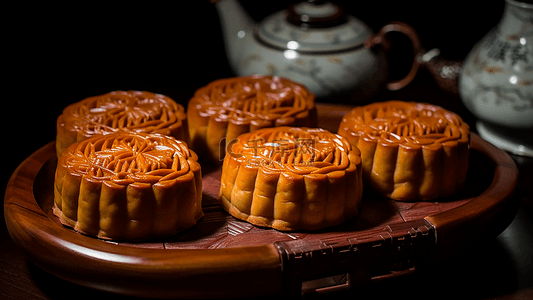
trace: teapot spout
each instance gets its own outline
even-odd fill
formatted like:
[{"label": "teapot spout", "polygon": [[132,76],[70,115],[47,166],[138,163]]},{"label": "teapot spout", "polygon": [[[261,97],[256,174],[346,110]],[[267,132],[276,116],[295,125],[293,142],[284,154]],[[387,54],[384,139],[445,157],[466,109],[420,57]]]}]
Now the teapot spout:
[{"label": "teapot spout", "polygon": [[462,61],[453,61],[444,59],[440,57],[440,49],[435,48],[426,52],[418,57],[421,66],[426,68],[430,73],[439,87],[443,90],[453,95],[457,96],[459,95],[458,86],[458,80],[462,66]]},{"label": "teapot spout", "polygon": [[255,25],[253,21],[237,0],[210,0],[215,4],[220,20],[224,39],[226,54],[233,70],[235,73],[240,63],[242,51],[247,43],[252,39],[253,29]]}]

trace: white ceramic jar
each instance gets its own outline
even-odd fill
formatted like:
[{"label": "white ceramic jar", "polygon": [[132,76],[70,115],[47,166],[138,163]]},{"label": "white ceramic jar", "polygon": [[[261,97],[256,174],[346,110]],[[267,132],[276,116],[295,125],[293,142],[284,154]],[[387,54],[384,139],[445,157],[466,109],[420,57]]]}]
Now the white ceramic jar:
[{"label": "white ceramic jar", "polygon": [[[530,145],[533,141],[533,135],[529,136],[533,130],[533,4],[511,0],[506,0],[505,10],[500,21],[471,51],[464,62],[459,79],[459,92],[465,106],[481,121],[477,123],[477,129],[481,136],[499,147],[517,154],[528,155],[533,155],[533,151]],[[520,136],[516,137],[517,132]]]}]

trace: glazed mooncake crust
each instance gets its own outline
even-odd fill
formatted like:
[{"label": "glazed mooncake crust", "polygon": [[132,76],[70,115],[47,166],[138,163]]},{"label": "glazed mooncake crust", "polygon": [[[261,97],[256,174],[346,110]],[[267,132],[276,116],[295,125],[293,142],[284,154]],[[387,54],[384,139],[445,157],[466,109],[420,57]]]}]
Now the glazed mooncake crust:
[{"label": "glazed mooncake crust", "polygon": [[195,153],[187,147],[186,143],[164,135],[127,132],[122,132],[90,138],[70,146],[65,150],[59,159],[55,175],[53,213],[59,217],[62,224],[69,226],[82,233],[104,239],[123,240],[139,240],[154,237],[169,236],[194,225],[203,215],[201,204],[202,196],[202,184],[201,169]]},{"label": "glazed mooncake crust", "polygon": [[312,230],[339,224],[358,214],[358,209],[362,196],[362,173],[360,152],[351,146],[347,139],[322,129],[283,127],[262,129],[241,135],[236,141],[228,146],[228,152],[223,163],[220,189],[218,199],[222,207],[236,218],[247,221],[255,225],[269,227],[284,231],[303,229]]},{"label": "glazed mooncake crust", "polygon": [[229,78],[214,81],[196,91],[194,96],[189,102],[187,110],[187,116],[189,120],[189,130],[191,141],[191,148],[195,150],[201,158],[219,164],[225,156],[225,144],[244,133],[251,132],[261,128],[283,126],[299,126],[312,127],[316,126],[317,119],[314,95],[302,85],[281,77],[253,75],[255,76]]},{"label": "glazed mooncake crust", "polygon": [[56,148],[58,157],[71,144],[99,134],[109,134],[122,130],[126,130],[143,133],[158,133],[171,136],[179,140],[189,142],[185,109],[167,96],[144,91],[115,91],[105,94],[87,98],[81,101],[67,106],[57,120]]},{"label": "glazed mooncake crust", "polygon": [[361,154],[365,184],[369,184],[374,190],[390,198],[403,201],[430,200],[453,195],[464,185],[467,173],[470,141],[469,127],[457,114],[431,104],[397,101],[379,102],[355,108],[344,117],[337,132],[348,139],[352,145],[359,148]]}]

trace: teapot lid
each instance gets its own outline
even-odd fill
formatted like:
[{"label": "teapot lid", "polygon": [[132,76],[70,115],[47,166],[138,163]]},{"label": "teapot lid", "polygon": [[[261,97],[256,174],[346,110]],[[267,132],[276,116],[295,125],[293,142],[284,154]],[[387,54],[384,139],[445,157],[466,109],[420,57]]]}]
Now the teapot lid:
[{"label": "teapot lid", "polygon": [[285,11],[280,12],[268,17],[261,23],[256,32],[256,37],[262,42],[267,45],[278,49],[312,53],[323,53],[347,51],[357,47],[362,46],[372,33],[372,30],[363,22],[351,16],[345,14],[342,8],[335,4],[328,2],[307,0],[290,6]]}]

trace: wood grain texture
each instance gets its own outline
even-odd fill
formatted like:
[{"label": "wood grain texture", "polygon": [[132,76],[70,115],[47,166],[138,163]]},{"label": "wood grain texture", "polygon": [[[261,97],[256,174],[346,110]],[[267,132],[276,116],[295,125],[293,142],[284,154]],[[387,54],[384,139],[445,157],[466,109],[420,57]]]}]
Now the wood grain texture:
[{"label": "wood grain texture", "polygon": [[[437,251],[433,255],[443,255],[440,249],[461,248],[465,239],[481,234],[494,236],[509,224],[515,212],[516,202],[511,196],[516,185],[517,175],[516,167],[510,157],[472,133],[471,165],[467,178],[467,188],[455,196],[435,202],[397,202],[365,192],[359,216],[340,225],[317,231],[284,232],[257,227],[231,217],[218,206],[216,199],[220,182],[220,168],[205,165],[203,170],[204,216],[195,227],[167,239],[140,243],[108,242],[80,234],[60,224],[50,211],[52,201],[53,175],[55,164],[55,144],[51,142],[34,153],[21,164],[13,174],[7,186],[4,204],[6,223],[11,237],[32,261],[48,272],[75,283],[97,289],[127,295],[187,298],[279,294],[286,286],[280,256],[273,242],[300,240],[305,244],[314,245],[333,237],[359,237],[387,226],[424,219],[435,227]],[[350,106],[320,105],[319,110],[319,125],[334,132],[343,114],[349,110]]]}]

